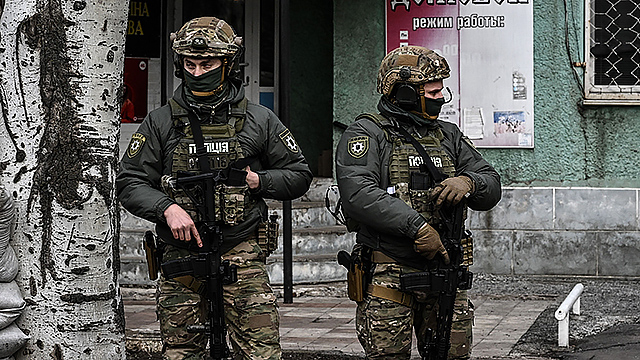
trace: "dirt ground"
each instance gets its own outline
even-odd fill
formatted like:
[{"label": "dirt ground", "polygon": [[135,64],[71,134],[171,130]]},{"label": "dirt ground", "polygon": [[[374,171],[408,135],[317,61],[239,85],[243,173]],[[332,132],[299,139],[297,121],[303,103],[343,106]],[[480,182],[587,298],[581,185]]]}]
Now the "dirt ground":
[{"label": "dirt ground", "polygon": [[[575,354],[589,349],[588,343],[599,342],[610,333],[615,333],[621,329],[627,329],[626,332],[640,329],[640,314],[638,310],[640,303],[640,279],[544,276],[500,276],[485,274],[477,274],[470,296],[474,294],[499,297],[536,298],[553,299],[553,304],[540,314],[532,326],[520,339],[514,348],[511,355],[534,355],[562,359],[577,358]],[[557,322],[554,316],[556,310],[577,283],[583,284],[584,288],[581,298],[581,315],[570,315],[570,348],[561,348],[557,347]]]}]

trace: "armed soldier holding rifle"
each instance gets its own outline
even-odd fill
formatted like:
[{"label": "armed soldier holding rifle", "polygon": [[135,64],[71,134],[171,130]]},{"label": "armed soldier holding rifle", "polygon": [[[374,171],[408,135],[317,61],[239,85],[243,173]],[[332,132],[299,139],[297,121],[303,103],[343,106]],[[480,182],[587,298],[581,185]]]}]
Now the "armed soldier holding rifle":
[{"label": "armed soldier holding rifle", "polygon": [[[299,147],[291,133],[270,110],[246,100],[236,66],[243,50],[241,40],[225,21],[212,17],[202,17],[187,22],[172,39],[177,76],[183,80],[168,104],[149,113],[134,135],[122,159],[116,183],[119,201],[133,214],[156,223],[157,250],[150,232],[147,237],[151,275],[156,275],[156,263],[162,269],[157,290],[157,309],[163,341],[163,359],[204,359],[207,345],[210,341],[210,357],[217,359],[280,359],[279,324],[276,298],[270,286],[265,264],[266,256],[275,248],[277,231],[274,219],[268,219],[268,209],[263,198],[286,200],[301,196],[308,190],[312,175]],[[227,348],[226,329],[234,351]]]},{"label": "armed soldier holding rifle", "polygon": [[[450,69],[445,59],[431,50],[416,46],[407,46],[390,51],[382,61],[377,78],[377,91],[382,94],[378,104],[378,114],[361,114],[345,131],[337,147],[336,170],[338,184],[345,214],[357,228],[357,244],[351,257],[350,276],[350,297],[358,302],[356,317],[357,333],[368,359],[410,359],[413,327],[423,359],[469,359],[472,336],[473,309],[464,289],[470,287],[472,277],[467,268],[472,259],[471,236],[463,229],[467,206],[475,210],[490,210],[501,198],[500,176],[455,125],[437,119],[444,101],[442,81],[450,76]],[[365,274],[365,281],[353,281],[359,272]]]}]

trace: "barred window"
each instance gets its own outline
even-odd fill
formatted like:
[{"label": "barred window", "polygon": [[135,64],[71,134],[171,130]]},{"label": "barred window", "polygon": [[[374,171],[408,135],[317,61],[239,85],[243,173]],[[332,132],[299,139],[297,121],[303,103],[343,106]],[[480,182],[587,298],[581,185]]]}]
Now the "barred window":
[{"label": "barred window", "polygon": [[636,0],[586,0],[586,8],[588,12],[586,21],[587,69],[585,80],[585,100],[602,100],[607,103],[615,102],[626,103],[633,103],[640,102],[640,3]]}]

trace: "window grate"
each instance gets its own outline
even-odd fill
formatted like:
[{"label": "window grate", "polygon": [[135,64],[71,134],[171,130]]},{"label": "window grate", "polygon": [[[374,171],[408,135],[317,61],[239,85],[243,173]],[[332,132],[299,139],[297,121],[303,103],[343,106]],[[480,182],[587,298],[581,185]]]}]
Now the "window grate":
[{"label": "window grate", "polygon": [[589,61],[588,71],[590,84],[586,87],[586,94],[587,98],[597,97],[603,99],[611,98],[605,94],[615,94],[614,98],[620,100],[624,98],[637,99],[640,92],[640,0],[587,0],[589,4],[590,15],[587,23],[589,28],[587,39],[587,45]]},{"label": "window grate", "polygon": [[629,86],[640,85],[640,5],[634,1],[624,0],[595,0],[593,18],[591,54],[594,58],[594,85],[616,85]]}]

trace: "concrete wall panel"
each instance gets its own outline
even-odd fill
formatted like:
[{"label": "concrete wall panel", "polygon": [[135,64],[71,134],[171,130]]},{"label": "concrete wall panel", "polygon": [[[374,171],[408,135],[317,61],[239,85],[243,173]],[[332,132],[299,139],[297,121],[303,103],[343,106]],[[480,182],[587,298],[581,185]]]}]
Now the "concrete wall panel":
[{"label": "concrete wall panel", "polygon": [[556,229],[581,230],[630,230],[637,229],[636,210],[636,189],[596,189],[592,188],[580,189],[565,188],[556,190]]},{"label": "concrete wall panel", "polygon": [[473,230],[474,246],[474,265],[471,266],[471,270],[476,271],[495,274],[512,274],[512,245],[513,231]]},{"label": "concrete wall panel", "polygon": [[530,230],[553,229],[553,190],[550,188],[504,188],[502,194],[502,199],[495,208],[488,212],[482,212],[470,211],[467,224],[469,228],[502,229],[525,229]]},{"label": "concrete wall panel", "polygon": [[563,275],[596,275],[597,263],[597,238],[595,232],[543,231],[516,231],[514,243],[514,274]]},{"label": "concrete wall panel", "polygon": [[640,248],[638,244],[640,244],[640,231],[634,231],[632,232],[604,232],[598,233],[599,244],[598,247],[598,255],[599,259],[598,266],[598,275],[607,276],[640,276]]}]

